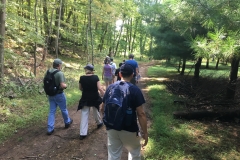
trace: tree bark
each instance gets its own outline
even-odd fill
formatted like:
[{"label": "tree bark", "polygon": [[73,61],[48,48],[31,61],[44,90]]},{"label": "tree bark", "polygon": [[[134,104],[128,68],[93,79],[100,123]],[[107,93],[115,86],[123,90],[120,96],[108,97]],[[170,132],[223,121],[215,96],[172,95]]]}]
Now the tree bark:
[{"label": "tree bark", "polygon": [[206,65],[207,70],[209,67],[209,58],[207,58]]},{"label": "tree bark", "polygon": [[59,34],[60,26],[61,14],[62,4],[62,0],[60,0],[59,13],[58,18],[57,33],[56,41],[55,48],[56,53],[55,51],[56,54],[57,59],[58,58],[59,46]]},{"label": "tree bark", "polygon": [[184,73],[186,65],[186,58],[183,58],[182,71],[181,69],[180,75],[184,75]]},{"label": "tree bark", "polygon": [[5,28],[6,12],[6,0],[1,0],[0,16],[0,82],[1,80],[4,76],[4,42],[5,32]]},{"label": "tree bark", "polygon": [[[38,33],[38,24],[37,21],[38,23],[37,18],[37,6],[38,0],[35,0],[34,11],[35,25],[35,30],[37,35]],[[37,46],[37,42],[34,42],[34,74],[36,78],[36,74],[37,62],[36,54]]]},{"label": "tree bark", "polygon": [[217,58],[217,60],[216,64],[215,69],[218,69],[218,65],[219,65],[220,58]]},{"label": "tree bark", "polygon": [[195,65],[194,78],[199,78],[200,70],[202,59],[202,57],[199,57],[196,64]]},{"label": "tree bark", "polygon": [[231,62],[231,69],[229,77],[229,82],[227,87],[226,98],[229,99],[234,99],[236,90],[236,86],[238,71],[239,61],[240,59],[236,57],[233,57],[232,61]]}]

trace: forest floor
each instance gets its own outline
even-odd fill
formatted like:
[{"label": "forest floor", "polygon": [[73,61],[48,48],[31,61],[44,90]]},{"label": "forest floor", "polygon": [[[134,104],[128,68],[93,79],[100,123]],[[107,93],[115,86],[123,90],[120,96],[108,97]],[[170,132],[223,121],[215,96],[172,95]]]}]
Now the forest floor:
[{"label": "forest floor", "polygon": [[[91,112],[89,122],[88,136],[84,140],[80,140],[79,137],[80,115],[80,111],[76,112],[78,103],[76,105],[68,108],[70,117],[73,119],[73,124],[67,129],[64,128],[63,120],[59,111],[56,115],[55,126],[55,131],[51,136],[46,135],[46,124],[37,124],[25,129],[19,131],[13,136],[8,140],[1,144],[0,149],[0,160],[13,160],[26,159],[31,160],[42,159],[46,160],[50,159],[57,160],[66,160],[70,159],[83,160],[107,160],[107,135],[105,127],[98,129]],[[148,116],[150,113],[150,102],[147,96],[146,83],[145,79],[148,66],[152,66],[154,62],[153,60],[152,62],[141,64],[140,69],[141,79],[139,82],[138,86],[142,91],[146,100],[144,108]],[[122,156],[122,160],[126,160],[128,155],[126,150],[124,149]],[[151,122],[148,117],[148,128]],[[144,151],[142,149],[142,154]]]}]

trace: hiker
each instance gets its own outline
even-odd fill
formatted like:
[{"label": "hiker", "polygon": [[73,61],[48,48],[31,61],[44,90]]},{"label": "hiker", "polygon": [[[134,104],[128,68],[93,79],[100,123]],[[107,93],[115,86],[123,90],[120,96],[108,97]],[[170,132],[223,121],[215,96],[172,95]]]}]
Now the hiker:
[{"label": "hiker", "polygon": [[113,62],[113,58],[110,58],[110,63],[112,70],[112,83],[114,83],[115,76],[115,72],[117,68],[115,63]]},{"label": "hiker", "polygon": [[103,67],[102,76],[102,80],[104,80],[106,88],[107,90],[107,88],[111,83],[112,85],[112,77],[113,79],[112,74],[112,68],[110,64],[110,59],[106,59],[105,62],[104,66]]},{"label": "hiker", "polygon": [[62,116],[64,120],[65,126],[65,128],[69,128],[73,121],[69,116],[67,108],[66,99],[66,97],[63,90],[67,88],[67,84],[65,82],[65,78],[63,72],[61,71],[62,63],[61,59],[55,59],[53,63],[53,68],[48,70],[51,73],[56,72],[54,75],[55,83],[58,89],[57,88],[56,94],[52,96],[48,96],[49,103],[50,105],[48,118],[47,135],[51,135],[54,131],[55,115],[57,107],[58,105],[60,109],[61,110]]},{"label": "hiker", "polygon": [[117,75],[117,81],[120,81],[121,79],[120,75],[119,77],[120,68],[121,67],[123,63],[119,63],[119,68],[117,70],[116,68],[115,75],[116,77]]},{"label": "hiker", "polygon": [[94,117],[98,128],[102,127],[103,124],[101,118],[99,111],[99,106],[102,102],[102,98],[100,96],[98,91],[100,91],[100,93],[103,97],[104,93],[100,83],[99,78],[97,75],[94,75],[94,66],[90,64],[89,64],[84,67],[85,73],[85,75],[80,76],[79,84],[79,88],[82,92],[82,96],[79,102],[78,109],[79,111],[81,108],[81,114],[80,133],[80,140],[82,140],[87,136],[88,130],[88,119],[90,111],[90,108],[92,108]]},{"label": "hiker", "polygon": [[137,61],[134,60],[134,55],[132,54],[129,55],[129,60],[127,60],[126,59],[125,64],[127,64],[131,65],[134,69],[134,75],[132,79],[131,78],[131,83],[135,85],[136,85],[137,82],[138,84],[138,79],[135,77],[138,77],[139,71],[138,65]]},{"label": "hiker", "polygon": [[[141,160],[141,142],[140,144],[141,136],[144,140],[144,144],[143,142],[142,147],[146,146],[148,142],[147,119],[144,111],[142,106],[145,102],[143,95],[140,89],[136,86],[130,83],[134,73],[133,68],[127,64],[123,64],[120,69],[120,73],[121,81],[118,81],[110,85],[106,91],[103,98],[103,102],[99,110],[104,114],[103,119],[104,124],[106,125],[108,141],[108,160],[121,160],[122,148],[125,147],[128,151],[128,160],[132,159],[137,160]],[[117,87],[121,88],[120,85],[124,86],[128,86],[129,87],[124,89],[124,94],[119,94],[122,96],[117,97],[115,93],[122,93],[121,91],[117,92]],[[138,119],[142,133],[142,137],[140,134],[137,122],[137,118]]]}]

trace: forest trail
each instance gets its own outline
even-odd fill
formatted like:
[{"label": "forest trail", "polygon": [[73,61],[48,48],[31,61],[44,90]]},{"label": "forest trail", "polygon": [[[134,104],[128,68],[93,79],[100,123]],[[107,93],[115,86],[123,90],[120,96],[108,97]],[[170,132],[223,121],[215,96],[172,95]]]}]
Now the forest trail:
[{"label": "forest trail", "polygon": [[[11,138],[7,141],[1,144],[0,149],[0,160],[17,160],[21,159],[36,160],[36,159],[53,160],[107,160],[107,135],[105,127],[98,129],[93,118],[92,113],[90,113],[89,122],[88,136],[83,140],[79,140],[80,116],[80,111],[77,112],[77,104],[69,109],[68,107],[70,116],[73,120],[73,124],[67,129],[64,128],[63,120],[59,111],[56,115],[55,126],[55,132],[50,136],[46,135],[46,124],[37,124],[33,126],[19,131]],[[146,100],[144,108],[148,116],[150,113],[150,103],[147,96],[146,83],[147,68],[153,65],[154,61],[149,62],[140,64],[140,71],[141,79],[138,86],[142,91]],[[127,152],[128,151],[124,150],[122,156],[122,160],[127,160]],[[150,125],[150,121],[148,117],[148,128]],[[47,114],[46,119],[47,121]]]}]

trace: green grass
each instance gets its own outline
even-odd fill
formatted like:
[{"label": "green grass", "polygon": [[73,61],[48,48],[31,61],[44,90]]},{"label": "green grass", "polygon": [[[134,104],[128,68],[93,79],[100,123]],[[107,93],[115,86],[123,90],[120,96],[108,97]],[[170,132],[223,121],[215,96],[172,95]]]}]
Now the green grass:
[{"label": "green grass", "polygon": [[240,159],[240,154],[238,151],[238,142],[237,133],[239,133],[239,127],[236,128],[216,122],[189,121],[177,119],[174,119],[172,114],[174,111],[183,109],[183,106],[174,105],[173,102],[178,97],[169,93],[161,79],[167,80],[169,76],[177,74],[173,67],[166,67],[165,65],[151,66],[148,71],[148,77],[151,77],[147,83],[148,85],[148,94],[151,100],[151,113],[152,125],[149,131],[149,141],[144,156],[145,160],[215,160],[234,160]]}]

